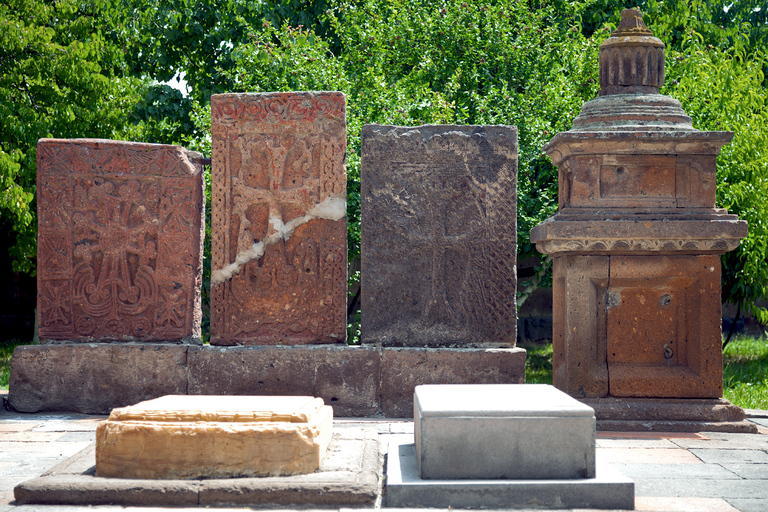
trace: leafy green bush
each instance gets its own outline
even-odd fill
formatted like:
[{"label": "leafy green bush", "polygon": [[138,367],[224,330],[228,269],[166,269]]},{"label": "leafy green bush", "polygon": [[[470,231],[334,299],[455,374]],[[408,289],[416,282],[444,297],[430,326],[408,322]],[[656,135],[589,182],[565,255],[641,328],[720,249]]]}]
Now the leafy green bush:
[{"label": "leafy green bush", "polygon": [[75,0],[63,0],[53,3],[40,0],[9,0],[0,4],[0,144],[0,216],[11,223],[17,239],[12,251],[15,271],[34,272],[36,251],[36,212],[34,199],[36,178],[36,145],[39,137],[69,137],[119,138],[119,130],[126,121],[126,114],[137,104],[136,80],[122,80],[122,50],[105,35],[102,24],[108,10],[106,2],[99,0],[86,3]]}]

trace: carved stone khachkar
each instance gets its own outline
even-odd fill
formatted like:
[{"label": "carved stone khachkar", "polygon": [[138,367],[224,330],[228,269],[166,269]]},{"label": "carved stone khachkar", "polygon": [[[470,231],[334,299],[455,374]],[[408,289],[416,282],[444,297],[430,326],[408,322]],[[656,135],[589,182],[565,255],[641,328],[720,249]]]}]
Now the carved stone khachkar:
[{"label": "carved stone khachkar", "polygon": [[40,139],[37,150],[38,254],[38,299],[39,335],[41,340],[100,341],[199,341],[201,314],[203,186],[200,155],[176,146],[84,139],[74,140]]},{"label": "carved stone khachkar", "polygon": [[362,129],[362,197],[361,254],[363,299],[362,308],[362,331],[365,343],[379,343],[385,346],[514,346],[516,342],[516,223],[517,132],[514,126],[436,126],[404,127],[368,125]]},{"label": "carved stone khachkar", "polygon": [[226,94],[212,96],[212,182],[212,256],[211,343],[221,345],[246,344],[306,344],[344,341],[346,334],[346,170],[345,96],[336,92],[298,93]]},{"label": "carved stone khachkar", "polygon": [[[540,251],[553,257],[554,385],[573,396],[589,399],[598,397],[716,399],[709,402],[689,401],[690,414],[660,428],[701,428],[707,421],[739,422],[738,410],[726,420],[706,418],[711,410],[734,407],[719,399],[722,395],[720,254],[733,250],[747,233],[747,223],[715,207],[716,159],[721,147],[732,139],[733,133],[696,131],[677,100],[657,93],[664,80],[663,44],[647,29],[638,10],[627,9],[617,30],[600,46],[600,97],[585,104],[570,131],[557,134],[544,148],[559,169],[559,212],[531,230],[531,239]],[[632,411],[645,411],[631,420],[664,419],[663,401],[634,401]],[[598,422],[611,418],[609,401],[586,401],[598,409]],[[628,402],[615,406],[626,409]]]}]

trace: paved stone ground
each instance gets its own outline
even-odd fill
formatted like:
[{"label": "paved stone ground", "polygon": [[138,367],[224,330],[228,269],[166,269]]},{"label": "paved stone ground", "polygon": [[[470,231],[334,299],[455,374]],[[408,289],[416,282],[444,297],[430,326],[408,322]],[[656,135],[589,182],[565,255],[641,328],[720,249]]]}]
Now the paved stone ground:
[{"label": "paved stone ground", "polygon": [[[597,458],[615,465],[636,482],[636,510],[651,512],[768,512],[768,413],[754,410],[751,420],[759,425],[759,434],[734,434],[712,433],[690,434],[636,433],[598,433]],[[126,510],[122,507],[18,506],[13,504],[13,488],[18,483],[36,477],[79,451],[95,440],[95,427],[104,416],[16,413],[0,410],[0,511],[30,512],[35,511],[66,512],[94,509]],[[413,433],[413,423],[408,421],[343,419],[335,421],[335,428],[369,428],[378,431],[382,444],[382,453],[386,453],[388,437],[393,434]]]}]

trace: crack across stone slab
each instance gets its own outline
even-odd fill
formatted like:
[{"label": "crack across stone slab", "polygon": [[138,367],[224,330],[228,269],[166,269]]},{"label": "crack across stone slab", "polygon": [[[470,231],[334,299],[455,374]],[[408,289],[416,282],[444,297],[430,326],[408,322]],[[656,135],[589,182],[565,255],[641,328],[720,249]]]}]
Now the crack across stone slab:
[{"label": "crack across stone slab", "polygon": [[262,257],[266,251],[267,246],[276,243],[281,239],[287,241],[298,227],[315,219],[324,219],[334,221],[342,220],[346,215],[346,200],[341,197],[329,197],[309,210],[304,216],[293,219],[286,224],[278,217],[272,217],[269,221],[272,232],[259,241],[254,243],[251,247],[237,254],[234,262],[220,269],[214,270],[211,275],[211,285],[213,286],[232,278],[248,262]]}]

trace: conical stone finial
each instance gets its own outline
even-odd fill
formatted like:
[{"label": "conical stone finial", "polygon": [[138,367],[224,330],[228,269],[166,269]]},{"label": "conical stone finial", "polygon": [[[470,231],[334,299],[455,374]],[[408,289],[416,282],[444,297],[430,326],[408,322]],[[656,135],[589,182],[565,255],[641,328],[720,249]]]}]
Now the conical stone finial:
[{"label": "conical stone finial", "polygon": [[599,60],[599,79],[601,87],[598,98],[584,104],[580,113],[574,121],[572,131],[584,132],[605,131],[644,131],[693,130],[691,119],[683,110],[678,100],[658,93],[664,82],[664,43],[653,35],[643,22],[642,13],[637,9],[624,9],[618,28],[600,45]]},{"label": "conical stone finial", "polygon": [[599,76],[601,88],[600,95],[627,94],[637,93],[656,94],[664,82],[664,44],[645,26],[640,9],[626,9],[622,11],[620,24],[607,40],[601,44],[599,55]]}]

